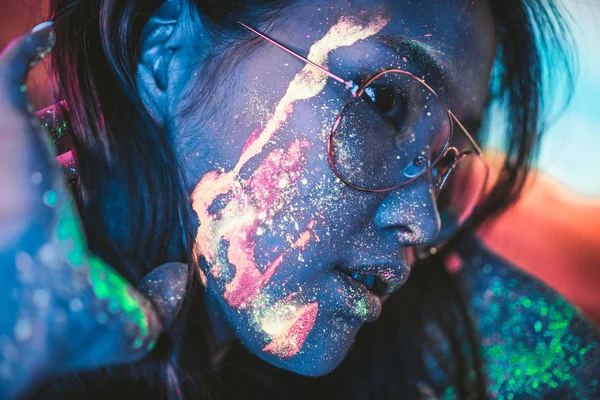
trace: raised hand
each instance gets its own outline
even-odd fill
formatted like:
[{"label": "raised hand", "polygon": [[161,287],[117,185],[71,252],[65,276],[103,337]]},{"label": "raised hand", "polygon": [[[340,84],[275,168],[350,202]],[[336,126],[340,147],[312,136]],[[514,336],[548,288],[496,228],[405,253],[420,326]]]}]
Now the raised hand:
[{"label": "raised hand", "polygon": [[31,33],[15,39],[0,56],[0,399],[16,397],[30,385],[52,374],[83,368],[92,368],[138,360],[150,351],[156,339],[177,313],[185,293],[188,271],[185,265],[177,263],[164,264],[152,272],[139,286],[146,295],[140,293],[108,265],[89,252],[74,202],[69,193],[55,161],[53,147],[38,119],[34,117],[26,95],[24,83],[29,68],[50,52],[54,39],[51,22],[38,25]]}]

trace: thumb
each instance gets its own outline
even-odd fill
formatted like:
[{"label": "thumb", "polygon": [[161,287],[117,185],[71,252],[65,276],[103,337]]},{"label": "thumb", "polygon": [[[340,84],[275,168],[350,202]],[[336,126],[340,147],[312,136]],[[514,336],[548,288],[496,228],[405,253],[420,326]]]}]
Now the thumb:
[{"label": "thumb", "polygon": [[30,33],[21,36],[13,40],[2,52],[0,56],[0,75],[5,80],[4,84],[20,86],[24,82],[29,69],[47,55],[50,51],[55,42],[55,38],[52,21],[46,21],[34,27]]},{"label": "thumb", "polygon": [[180,310],[186,295],[188,276],[188,265],[176,262],[171,262],[157,267],[144,277],[138,286],[138,290],[150,299],[158,313],[163,323],[164,329],[168,328],[172,323]]}]

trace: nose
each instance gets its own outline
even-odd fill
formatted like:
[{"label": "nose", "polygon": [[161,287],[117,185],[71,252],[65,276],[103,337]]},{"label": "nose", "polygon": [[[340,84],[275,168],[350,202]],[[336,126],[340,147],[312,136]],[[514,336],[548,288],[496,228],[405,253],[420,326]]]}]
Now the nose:
[{"label": "nose", "polygon": [[389,193],[378,207],[374,217],[374,223],[377,229],[384,235],[407,246],[423,245],[429,243],[439,234],[441,223],[435,200],[434,187],[430,177],[424,176],[405,186],[399,188]]}]

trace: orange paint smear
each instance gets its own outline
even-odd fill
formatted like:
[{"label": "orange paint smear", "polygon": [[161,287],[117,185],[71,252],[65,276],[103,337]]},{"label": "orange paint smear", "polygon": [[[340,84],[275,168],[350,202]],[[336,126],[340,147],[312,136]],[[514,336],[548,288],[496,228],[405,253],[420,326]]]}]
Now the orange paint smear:
[{"label": "orange paint smear", "polygon": [[316,221],[311,221],[308,226],[308,229],[302,233],[298,239],[293,244],[291,248],[304,250],[308,244],[311,238],[311,231],[316,223]]},{"label": "orange paint smear", "polygon": [[283,358],[289,358],[295,356],[300,350],[307,337],[314,325],[318,312],[318,303],[314,302],[303,307],[297,311],[293,318],[288,321],[283,328],[266,347],[262,348],[264,352]]}]

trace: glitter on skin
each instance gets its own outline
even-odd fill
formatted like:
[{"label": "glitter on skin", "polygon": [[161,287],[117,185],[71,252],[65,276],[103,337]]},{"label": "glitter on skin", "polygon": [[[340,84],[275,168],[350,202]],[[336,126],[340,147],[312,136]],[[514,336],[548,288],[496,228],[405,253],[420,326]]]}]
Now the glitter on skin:
[{"label": "glitter on skin", "polygon": [[148,327],[149,325],[147,315],[143,311],[139,296],[135,296],[132,288],[125,279],[118,274],[101,260],[95,257],[88,257],[88,263],[90,270],[90,278],[95,295],[100,299],[109,301],[110,310],[114,313],[123,311],[127,318],[138,326],[140,331],[139,335],[134,342],[134,347],[138,348],[147,338],[149,331]]},{"label": "glitter on skin", "polygon": [[51,150],[53,154],[57,150],[57,155],[56,159],[60,166],[62,174],[68,184],[74,184],[77,179],[77,166],[72,149],[73,145],[71,139],[72,131],[65,114],[66,106],[64,102],[60,102],[50,107],[41,110],[36,113],[37,120],[41,126],[48,132],[52,146]]},{"label": "glitter on skin", "polygon": [[[481,339],[481,351],[488,380],[488,389],[492,397],[499,400],[529,398],[534,399],[557,398],[597,399],[600,391],[597,373],[600,363],[598,356],[598,335],[592,324],[564,299],[540,282],[509,265],[503,260],[488,251],[478,242],[464,244],[471,249],[460,255],[465,260],[470,260],[461,272],[465,280],[471,302],[470,311],[478,317],[477,326],[478,334]],[[447,387],[442,398],[453,399],[456,392],[455,388]]]},{"label": "glitter on skin", "polygon": [[[257,169],[269,173],[260,179],[255,174],[247,181],[243,181],[238,175],[248,161],[261,153],[264,147],[292,113],[295,101],[313,98],[321,93],[326,86],[327,76],[307,64],[294,78],[283,97],[276,106],[274,113],[260,133],[253,132],[247,140],[236,166],[229,172],[211,171],[203,176],[192,194],[193,207],[198,216],[200,224],[196,239],[199,250],[210,266],[210,273],[216,279],[223,278],[222,272],[227,263],[218,257],[221,241],[228,242],[227,260],[235,269],[235,276],[226,286],[225,299],[228,304],[236,308],[246,308],[258,294],[283,260],[284,255],[292,249],[306,246],[311,235],[305,231],[294,242],[298,245],[282,251],[261,273],[255,260],[255,237],[261,224],[261,214],[266,211],[280,210],[289,205],[292,198],[291,194],[301,176],[301,169],[303,165],[302,148],[307,147],[307,143],[293,142],[284,154],[284,149],[274,150]],[[308,58],[317,63],[326,66],[329,53],[341,47],[350,46],[379,32],[389,21],[381,17],[376,18],[364,27],[351,18],[343,17],[324,36],[311,47]],[[302,317],[299,313],[295,320],[303,322],[302,334],[287,336],[296,340],[296,345],[287,344],[285,348],[295,350],[284,354],[290,357],[297,353],[314,323],[314,319]],[[222,211],[215,213],[209,211],[216,199],[228,194],[228,203]],[[280,185],[281,179],[274,180],[273,175],[283,179],[281,167],[287,174],[284,185]],[[279,348],[274,343],[272,349]],[[310,321],[310,328],[305,324]]]},{"label": "glitter on skin", "polygon": [[[287,251],[283,251],[266,269],[264,273],[260,272],[254,260],[254,252],[255,244],[251,239],[261,221],[259,217],[261,213],[281,209],[283,204],[275,205],[276,201],[287,205],[285,200],[281,202],[287,190],[279,185],[281,175],[287,175],[290,183],[296,183],[300,176],[299,170],[301,166],[301,149],[307,146],[307,142],[294,141],[287,152],[276,150],[271,153],[248,181],[250,195],[248,199],[246,192],[239,193],[240,202],[230,202],[223,211],[223,215],[238,215],[242,223],[237,229],[228,229],[222,237],[229,243],[227,255],[230,263],[235,266],[249,266],[245,268],[236,268],[236,273],[232,281],[226,285],[225,298],[230,305],[237,308],[245,308],[262,287],[271,277],[281,263]],[[259,207],[252,207],[254,203]]]},{"label": "glitter on skin", "polygon": [[[509,394],[518,395],[525,392],[534,395],[540,395],[547,390],[561,386],[574,387],[578,381],[577,376],[573,374],[574,365],[585,362],[585,354],[598,344],[594,342],[585,345],[574,338],[571,334],[569,327],[576,313],[575,309],[562,298],[556,298],[554,303],[548,303],[544,297],[521,297],[507,303],[510,309],[508,319],[503,322],[500,329],[505,332],[504,339],[484,345],[484,355],[489,361],[490,375],[494,382],[489,388],[492,393],[497,393],[500,397],[509,398]],[[537,336],[539,340],[534,348],[523,347],[518,339],[525,330]],[[499,281],[490,288],[496,295],[507,288]],[[498,307],[490,307],[491,319],[500,313]],[[523,320],[524,311],[531,317],[535,315],[538,320]]]},{"label": "glitter on skin", "polygon": [[276,333],[274,338],[262,351],[284,358],[290,358],[299,352],[310,331],[314,325],[318,311],[318,302],[313,302],[299,309],[293,315],[281,328],[280,332]]}]

